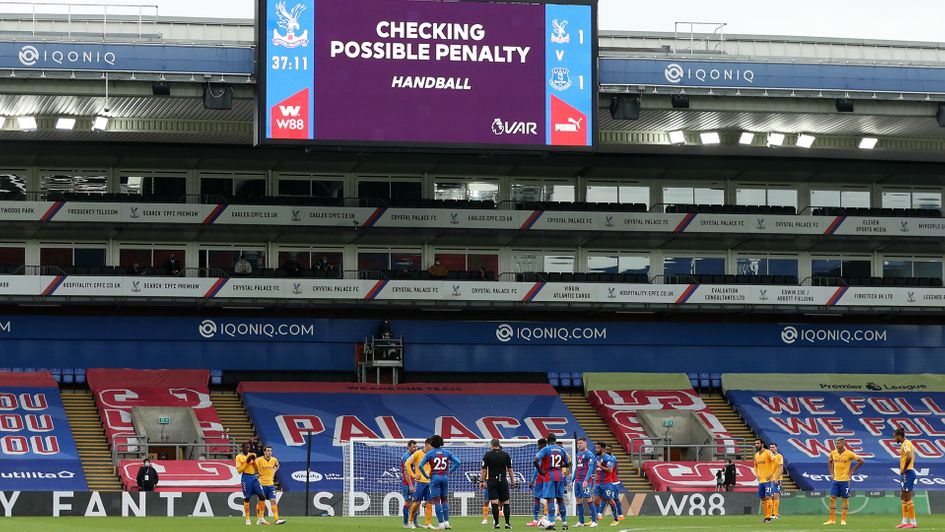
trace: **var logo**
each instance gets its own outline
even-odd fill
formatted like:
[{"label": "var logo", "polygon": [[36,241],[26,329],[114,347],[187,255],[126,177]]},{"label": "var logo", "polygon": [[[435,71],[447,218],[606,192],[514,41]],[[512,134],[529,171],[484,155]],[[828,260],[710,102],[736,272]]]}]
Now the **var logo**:
[{"label": "var logo", "polygon": [[307,139],[311,138],[309,133],[310,125],[309,89],[307,88],[272,106],[270,110],[270,137],[274,139]]}]

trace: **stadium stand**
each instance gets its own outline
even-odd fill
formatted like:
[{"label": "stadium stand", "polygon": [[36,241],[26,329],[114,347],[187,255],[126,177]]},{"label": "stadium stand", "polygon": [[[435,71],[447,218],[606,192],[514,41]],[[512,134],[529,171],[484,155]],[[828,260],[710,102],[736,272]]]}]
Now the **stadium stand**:
[{"label": "stadium stand", "polygon": [[[282,464],[278,474],[279,481],[284,490],[304,489],[306,436],[310,430],[315,437],[312,444],[312,467],[323,479],[319,489],[340,491],[342,487],[342,444],[354,437],[381,438],[423,438],[435,433],[447,438],[476,439],[529,437],[536,438],[551,431],[563,436],[582,435],[580,427],[552,387],[546,384],[413,384],[396,386],[347,383],[244,382],[239,385],[239,391],[257,429],[264,440],[273,447]],[[391,464],[375,464],[371,470],[380,481]],[[302,476],[292,474],[302,469]]]},{"label": "stadium stand", "polygon": [[829,479],[825,472],[825,463],[837,437],[844,437],[851,449],[867,461],[854,478],[857,490],[888,490],[898,477],[899,452],[891,437],[893,428],[903,427],[916,448],[916,460],[922,463],[918,483],[923,489],[944,490],[945,453],[941,437],[945,435],[941,420],[945,413],[945,379],[940,375],[825,374],[795,375],[771,374],[723,374],[723,382],[727,396],[741,415],[764,441],[778,443],[787,469],[802,490],[823,490],[829,486]]},{"label": "stadium stand", "polygon": [[[177,460],[169,461],[155,460],[151,462],[160,479],[159,485],[153,491],[182,492],[220,492],[229,493],[241,491],[240,476],[235,467],[234,460]],[[122,460],[118,465],[118,472],[124,491],[137,491],[136,475],[141,464],[141,460]]]},{"label": "stadium stand", "polygon": [[192,410],[202,436],[198,453],[210,457],[215,454],[230,456],[233,452],[218,416],[211,402],[208,388],[209,370],[141,370],[119,369],[89,369],[88,382],[99,408],[109,442],[117,452],[136,452],[139,445],[160,445],[160,435],[151,435],[146,443],[137,432],[133,418],[136,408],[151,408],[155,412],[161,412],[160,407]]},{"label": "stadium stand", "polygon": [[[725,468],[726,463],[721,461],[710,462],[668,461],[666,462],[647,462],[643,464],[643,472],[652,484],[655,491],[678,492],[704,492],[716,490],[716,473],[720,470]],[[736,485],[732,491],[741,492],[756,492],[758,482],[753,467],[753,463],[749,461],[738,461],[734,463],[736,467]]]},{"label": "stadium stand", "polygon": [[0,462],[0,490],[17,491],[84,490],[88,489],[85,476],[58,388],[49,372],[18,372],[0,371],[0,405],[4,414],[0,417],[0,448],[3,458]]}]

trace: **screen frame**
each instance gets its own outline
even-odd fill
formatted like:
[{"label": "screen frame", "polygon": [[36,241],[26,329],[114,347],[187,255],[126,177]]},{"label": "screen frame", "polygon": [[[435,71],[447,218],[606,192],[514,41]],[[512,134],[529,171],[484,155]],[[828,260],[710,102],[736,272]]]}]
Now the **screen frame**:
[{"label": "screen frame", "polygon": [[488,0],[459,0],[459,3],[569,5],[589,6],[591,10],[591,31],[593,36],[591,45],[592,111],[591,145],[585,146],[554,146],[546,144],[490,144],[451,142],[427,142],[407,141],[401,142],[316,139],[309,140],[269,139],[265,138],[266,96],[268,77],[268,61],[263,55],[268,37],[265,16],[268,0],[255,0],[255,52],[256,104],[254,110],[254,146],[348,148],[402,148],[418,150],[431,149],[443,150],[531,152],[590,153],[598,151],[599,134],[600,89],[598,73],[599,45],[598,0],[504,0],[499,2]]}]

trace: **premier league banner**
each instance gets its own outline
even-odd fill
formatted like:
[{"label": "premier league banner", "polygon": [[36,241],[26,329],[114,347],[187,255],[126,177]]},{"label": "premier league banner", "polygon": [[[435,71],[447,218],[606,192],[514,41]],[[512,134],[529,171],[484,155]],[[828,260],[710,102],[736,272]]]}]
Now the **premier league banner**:
[{"label": "premier league banner", "polygon": [[884,393],[873,391],[880,386],[870,383],[866,389],[853,385],[848,392],[729,391],[727,395],[739,413],[766,442],[778,443],[788,471],[802,489],[824,490],[830,487],[827,466],[829,454],[835,447],[835,438],[845,438],[847,447],[864,459],[866,464],[853,479],[855,488],[870,490],[898,490],[899,448],[891,435],[895,428],[902,427],[914,445],[916,457],[917,485],[924,489],[945,490],[945,393],[925,392]]},{"label": "premier league banner", "polygon": [[258,5],[259,75],[262,98],[257,120],[258,142],[300,142],[463,145],[590,148],[594,143],[596,88],[595,48],[596,6],[595,0],[566,0],[556,3],[433,2],[414,0],[261,0]]},{"label": "premier league banner", "polygon": [[[441,434],[445,439],[540,438],[551,432],[569,438],[582,431],[550,385],[419,384],[392,386],[378,386],[344,383],[241,383],[240,392],[255,426],[266,443],[273,446],[275,456],[280,459],[279,482],[285,491],[305,490],[308,435],[312,435],[312,480],[320,490],[343,491],[343,447],[351,438],[414,438],[420,441],[434,433]],[[400,460],[405,449],[398,448],[393,454],[379,451],[373,462],[356,467],[365,476],[359,480],[394,491],[400,491]],[[474,484],[469,483],[467,488],[476,491]]]},{"label": "premier league banner", "polygon": [[0,490],[44,491],[49,490],[83,490],[88,488],[62,401],[56,384],[48,373],[0,373]]}]

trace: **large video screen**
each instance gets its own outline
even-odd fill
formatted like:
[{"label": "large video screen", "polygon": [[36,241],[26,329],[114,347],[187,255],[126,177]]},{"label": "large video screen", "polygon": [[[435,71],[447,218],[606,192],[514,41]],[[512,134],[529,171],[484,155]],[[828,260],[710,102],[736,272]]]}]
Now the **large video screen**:
[{"label": "large video screen", "polygon": [[586,149],[595,145],[596,75],[596,0],[567,0],[553,3],[437,2],[426,0],[258,0],[258,30],[259,106],[257,116],[257,143],[464,146]]}]

